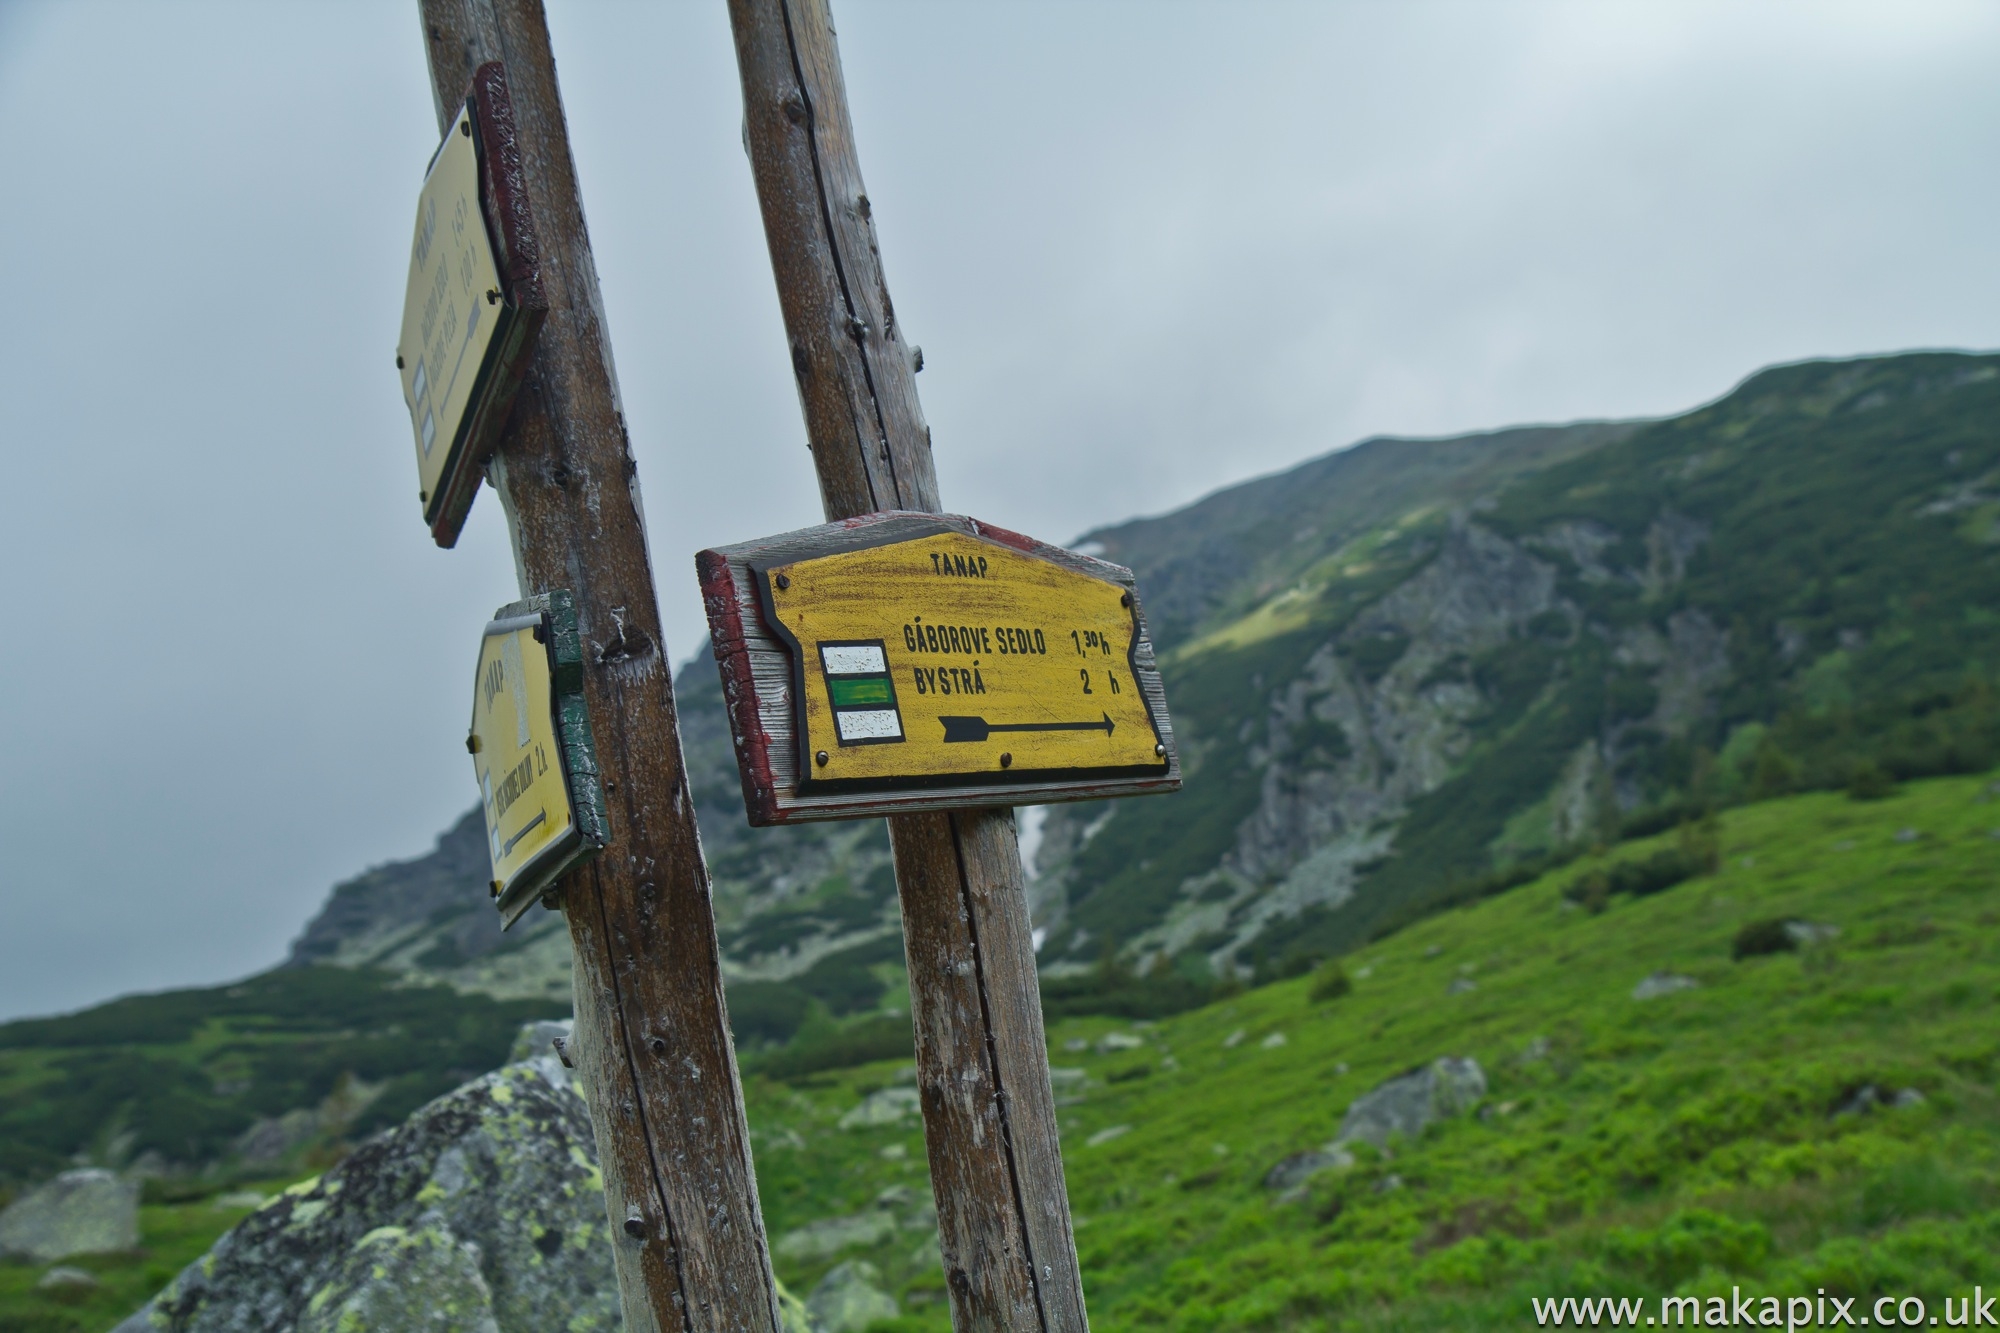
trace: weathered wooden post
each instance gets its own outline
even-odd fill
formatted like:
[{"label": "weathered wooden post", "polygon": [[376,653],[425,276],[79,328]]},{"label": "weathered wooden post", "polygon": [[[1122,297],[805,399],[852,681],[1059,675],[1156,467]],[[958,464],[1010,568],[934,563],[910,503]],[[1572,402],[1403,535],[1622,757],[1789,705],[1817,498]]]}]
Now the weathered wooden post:
[{"label": "weathered wooden post", "polygon": [[[889,819],[910,970],[917,1062],[942,1251],[956,1330],[1078,1330],[1087,1323],[1060,1154],[1021,862],[1011,808],[960,809],[895,815]],[[940,511],[930,443],[913,380],[920,354],[903,339],[888,293],[858,161],[831,20],[825,0],[729,0],[746,111],[746,136],[825,513],[830,522],[887,510]],[[765,563],[743,549],[703,554],[712,626]],[[1179,785],[1162,707],[1144,737],[1143,759],[1157,768],[1154,790]],[[1152,666],[1134,601],[1127,592],[1134,671]],[[960,741],[983,717],[925,718],[944,722],[944,741]],[[994,530],[953,520],[958,530],[991,538]],[[1076,699],[1079,720],[1065,726],[1097,727]],[[737,593],[729,588],[723,556],[735,571]],[[981,669],[992,677],[999,663],[990,655]],[[1013,762],[1009,751],[993,756],[1002,769]],[[799,759],[808,780],[813,759]]]},{"label": "weathered wooden post", "polygon": [[[600,1150],[626,1326],[635,1333],[672,1330],[777,1333],[780,1323],[723,994],[710,892],[685,775],[638,494],[543,11],[537,0],[421,0],[420,7],[441,132],[487,137],[486,186],[533,223],[517,236],[503,218],[493,223],[503,277],[485,296],[494,311],[520,306],[525,285],[543,322],[510,416],[495,408],[498,445],[485,471],[507,512],[525,606],[574,610],[575,640],[562,660],[579,669],[609,827],[605,850],[556,882],[573,943],[577,1035],[565,1054],[579,1065]],[[471,494],[462,482],[423,496],[440,543],[448,545]],[[512,113],[496,120],[482,99],[474,125],[460,126],[476,76],[501,88]],[[429,445],[413,357],[405,377],[422,453]]]}]

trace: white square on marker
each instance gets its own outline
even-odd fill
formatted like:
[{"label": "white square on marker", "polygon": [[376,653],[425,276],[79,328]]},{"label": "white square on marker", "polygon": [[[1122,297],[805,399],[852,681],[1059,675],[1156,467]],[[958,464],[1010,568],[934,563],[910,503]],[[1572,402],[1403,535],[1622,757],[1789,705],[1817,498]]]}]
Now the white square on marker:
[{"label": "white square on marker", "polygon": [[821,649],[825,670],[831,674],[843,674],[883,673],[887,671],[885,655],[880,646],[829,646]]},{"label": "white square on marker", "polygon": [[902,732],[898,715],[894,710],[870,710],[835,714],[841,740],[846,741],[901,738]]}]

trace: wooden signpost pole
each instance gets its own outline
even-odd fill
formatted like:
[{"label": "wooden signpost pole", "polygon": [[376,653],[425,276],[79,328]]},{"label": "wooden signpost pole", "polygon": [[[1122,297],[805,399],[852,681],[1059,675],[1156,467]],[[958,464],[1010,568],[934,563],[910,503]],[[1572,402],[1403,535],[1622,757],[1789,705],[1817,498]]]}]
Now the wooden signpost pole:
[{"label": "wooden signpost pole", "polygon": [[780,1323],[728,1027],[708,882],[685,776],[637,489],[543,12],[537,0],[420,0],[441,132],[455,122],[474,71],[486,61],[503,61],[511,92],[522,180],[539,237],[538,267],[549,310],[531,368],[488,472],[507,511],[523,596],[571,590],[583,649],[583,693],[594,730],[611,833],[608,849],[558,882],[573,943],[577,1035],[570,1048],[583,1078],[602,1162],[626,1328],[635,1333],[780,1330]]},{"label": "wooden signpost pole", "polygon": [[[898,815],[889,819],[910,970],[918,1071],[944,1263],[956,1330],[1085,1330],[1087,1324],[1061,1162],[1023,875],[1011,810]],[[903,339],[889,298],[857,156],[831,20],[825,0],[729,0],[746,107],[746,135],[826,516],[835,520],[888,509],[940,511],[936,477],[914,382],[918,352]]]}]

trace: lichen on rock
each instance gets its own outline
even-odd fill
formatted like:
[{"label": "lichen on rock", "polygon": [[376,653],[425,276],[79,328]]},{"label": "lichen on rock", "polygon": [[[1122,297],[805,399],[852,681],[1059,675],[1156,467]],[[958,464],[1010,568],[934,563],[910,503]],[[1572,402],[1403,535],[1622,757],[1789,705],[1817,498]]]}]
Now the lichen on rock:
[{"label": "lichen on rock", "polygon": [[190,1333],[524,1333],[614,1331],[623,1325],[602,1187],[587,1108],[552,1051],[489,1073],[419,1110],[404,1125],[364,1144],[327,1175],[292,1188],[240,1223],[118,1331]]}]

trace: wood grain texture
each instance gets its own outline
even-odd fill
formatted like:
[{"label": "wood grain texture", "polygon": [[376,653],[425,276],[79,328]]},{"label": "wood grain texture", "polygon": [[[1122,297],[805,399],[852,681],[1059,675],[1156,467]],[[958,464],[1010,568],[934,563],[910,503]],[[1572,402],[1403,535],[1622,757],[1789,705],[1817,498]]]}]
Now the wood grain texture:
[{"label": "wood grain texture", "polygon": [[[908,953],[919,1075],[942,1252],[955,1330],[1085,1330],[1087,1326],[1060,1158],[1015,826],[1011,810],[899,815],[890,821]],[[909,350],[895,321],[856,152],[832,25],[825,0],[729,0],[745,100],[745,128],[795,374],[827,517],[833,522],[888,509],[936,513],[941,507]]]},{"label": "wood grain texture", "polygon": [[[1014,824],[983,813],[962,812],[951,816],[977,973],[987,1006],[996,1102],[1000,1107],[1023,1230],[1047,1329],[1081,1330],[1087,1326],[1065,1182],[1055,1136],[1056,1120],[1026,894]],[[995,947],[1025,941],[1028,947]]]},{"label": "wood grain texture", "polygon": [[[1157,663],[1131,571],[964,516],[887,511],[700,553],[696,557],[750,822],[756,826],[929,810],[999,807],[1173,792],[1181,786],[1181,772]],[[1130,666],[1167,756],[1164,773],[1135,777],[940,783],[920,792],[800,792],[801,767],[807,762],[799,736],[793,653],[764,620],[752,565],[786,564],[943,530],[987,540],[1124,589],[1130,597],[1137,631]]]},{"label": "wood grain texture", "polygon": [[523,187],[538,227],[541,281],[549,309],[534,362],[489,471],[508,515],[523,596],[570,588],[584,653],[583,682],[609,809],[611,843],[601,855],[558,883],[572,939],[578,1033],[571,1052],[583,1076],[601,1157],[626,1329],[777,1333],[780,1326],[723,997],[710,890],[686,782],[637,489],[544,16],[535,0],[420,0],[441,127],[459,104],[474,70],[490,59],[505,62],[512,96]]},{"label": "wood grain texture", "polygon": [[796,378],[827,517],[838,518],[891,509],[934,511],[940,508],[929,440],[913,382],[910,348],[902,337],[884,279],[869,201],[861,181],[839,60],[827,7],[816,0],[731,0],[730,7],[745,100],[746,130]]}]

